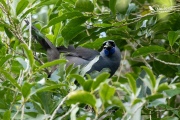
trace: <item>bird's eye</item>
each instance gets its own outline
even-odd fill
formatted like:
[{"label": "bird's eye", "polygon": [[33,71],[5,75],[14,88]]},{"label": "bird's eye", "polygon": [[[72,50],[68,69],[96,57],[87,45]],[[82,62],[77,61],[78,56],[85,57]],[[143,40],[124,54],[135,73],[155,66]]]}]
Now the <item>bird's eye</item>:
[{"label": "bird's eye", "polygon": [[105,42],[104,41],[103,46],[105,46],[107,42]]}]

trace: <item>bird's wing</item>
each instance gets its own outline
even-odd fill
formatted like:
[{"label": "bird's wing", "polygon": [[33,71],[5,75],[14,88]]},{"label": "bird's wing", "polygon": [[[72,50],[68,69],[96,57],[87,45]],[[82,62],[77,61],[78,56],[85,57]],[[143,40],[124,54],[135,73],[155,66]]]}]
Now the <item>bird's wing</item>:
[{"label": "bird's wing", "polygon": [[66,56],[77,57],[78,57],[85,60],[89,61],[96,57],[96,56],[100,54],[98,51],[86,48],[80,47],[75,48],[75,47],[71,45],[67,47],[67,48],[63,46],[61,46],[57,48],[60,53],[65,53]]}]

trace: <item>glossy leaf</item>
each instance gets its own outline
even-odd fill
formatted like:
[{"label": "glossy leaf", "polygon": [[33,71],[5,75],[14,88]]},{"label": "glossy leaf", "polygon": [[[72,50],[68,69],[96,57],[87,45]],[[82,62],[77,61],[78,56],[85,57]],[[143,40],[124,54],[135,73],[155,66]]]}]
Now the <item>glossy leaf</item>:
[{"label": "glossy leaf", "polygon": [[100,86],[100,84],[106,80],[107,80],[107,78],[111,75],[108,73],[103,73],[101,74],[97,77],[93,83],[92,88],[94,90]]},{"label": "glossy leaf", "polygon": [[115,8],[118,13],[125,14],[128,8],[129,4],[131,1],[132,0],[117,0],[115,7]]},{"label": "glossy leaf", "polygon": [[79,26],[84,23],[86,23],[84,22],[90,18],[88,17],[83,16],[75,18],[70,21],[69,22],[63,29],[61,33],[63,38],[64,38],[67,43],[69,41],[78,35],[80,33],[86,29],[84,26]]},{"label": "glossy leaf", "polygon": [[154,74],[152,73],[154,72],[147,67],[143,66],[142,67],[146,72],[148,75],[149,75],[152,87],[155,88],[156,83],[156,79]]},{"label": "glossy leaf", "polygon": [[34,85],[27,82],[25,82],[22,87],[21,90],[22,94],[25,99],[28,99],[29,94],[30,96],[32,86]]},{"label": "glossy leaf", "polygon": [[10,120],[11,118],[11,112],[12,111],[8,110],[4,113],[3,118],[3,120]]},{"label": "glossy leaf", "polygon": [[110,86],[106,83],[100,86],[99,94],[103,102],[105,102],[109,100],[113,97],[115,92],[115,88]]},{"label": "glossy leaf", "polygon": [[70,104],[83,103],[91,105],[93,107],[95,107],[96,101],[95,96],[90,93],[82,90],[78,90],[78,91],[71,92],[68,96],[66,103],[70,105]]},{"label": "glossy leaf", "polygon": [[126,74],[126,76],[130,85],[130,87],[133,93],[136,94],[137,89],[136,86],[136,82],[132,75],[130,74]]},{"label": "glossy leaf", "polygon": [[56,24],[59,23],[64,20],[71,19],[75,17],[83,16],[83,14],[79,12],[73,11],[74,12],[69,12],[65,13],[62,15],[54,18],[49,21],[48,25],[43,28],[44,29]]},{"label": "glossy leaf", "polygon": [[33,53],[28,47],[26,44],[21,44],[21,45],[23,48],[29,61],[29,63],[32,69],[34,66],[34,62],[35,62],[34,58]]},{"label": "glossy leaf", "polygon": [[160,84],[158,87],[158,92],[162,92],[162,91],[170,89],[167,83],[162,83],[164,84]]},{"label": "glossy leaf", "polygon": [[179,33],[180,35],[180,31],[169,31],[168,34],[168,39],[170,46],[173,46],[177,39],[180,38]]},{"label": "glossy leaf", "polygon": [[94,8],[94,7],[93,3],[89,0],[77,0],[75,5],[76,6],[74,7],[82,12],[93,12]]},{"label": "glossy leaf", "polygon": [[155,95],[151,95],[147,97],[146,98],[146,99],[151,101],[161,98],[165,97],[162,95],[164,94],[153,94]]},{"label": "glossy leaf", "polygon": [[16,14],[17,16],[28,6],[29,2],[28,0],[21,0],[18,4],[16,8]]},{"label": "glossy leaf", "polygon": [[171,89],[163,91],[170,97],[172,97],[176,95],[180,94],[180,88],[175,88],[177,89]]},{"label": "glossy leaf", "polygon": [[109,3],[109,7],[111,11],[113,14],[114,16],[116,13],[116,8],[115,10],[116,1],[118,0],[110,0]]},{"label": "glossy leaf", "polygon": [[82,76],[75,74],[71,74],[70,77],[72,77],[76,79],[81,86],[83,86],[85,81],[85,80]]},{"label": "glossy leaf", "polygon": [[36,6],[40,7],[46,5],[56,4],[57,2],[57,0],[50,0],[46,1],[48,0],[44,0],[42,1]]},{"label": "glossy leaf", "polygon": [[86,91],[89,91],[90,92],[92,87],[93,81],[94,80],[86,80],[83,85],[83,89]]},{"label": "glossy leaf", "polygon": [[49,62],[48,62],[40,66],[38,69],[39,70],[49,67],[60,64],[60,63],[64,63],[64,65],[67,61],[64,59],[60,59],[56,60],[53,61]]},{"label": "glossy leaf", "polygon": [[11,56],[13,55],[8,54],[10,55],[7,55],[1,59],[0,60],[0,66],[3,66],[5,63],[6,62],[13,57]]},{"label": "glossy leaf", "polygon": [[153,53],[165,52],[166,51],[165,48],[155,45],[150,46],[142,47],[136,50],[132,55],[132,57],[138,57],[142,55],[147,55]]},{"label": "glossy leaf", "polygon": [[10,81],[12,85],[13,85],[20,90],[21,90],[21,88],[17,82],[7,71],[0,69],[0,73],[3,74],[4,77]]}]

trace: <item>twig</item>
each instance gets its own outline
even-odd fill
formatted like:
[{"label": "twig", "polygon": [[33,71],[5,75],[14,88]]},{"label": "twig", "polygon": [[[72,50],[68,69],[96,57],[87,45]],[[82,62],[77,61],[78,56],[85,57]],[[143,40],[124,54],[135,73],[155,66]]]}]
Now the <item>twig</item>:
[{"label": "twig", "polygon": [[[66,99],[67,99],[68,95],[67,96],[63,98],[61,102],[54,111],[49,120],[53,120],[53,119],[55,115],[59,109],[63,104]],[[66,112],[66,114],[67,114],[67,113]],[[63,114],[63,116],[64,116],[64,115]]]},{"label": "twig", "polygon": [[176,63],[168,62],[161,60],[152,55],[149,56],[151,57],[155,60],[158,61],[167,65],[171,65],[178,66],[180,65],[180,63]]},{"label": "twig", "polygon": [[67,111],[65,115],[64,113],[64,115],[60,117],[60,120],[64,118],[65,117],[77,107],[79,103],[76,103],[68,112]]}]

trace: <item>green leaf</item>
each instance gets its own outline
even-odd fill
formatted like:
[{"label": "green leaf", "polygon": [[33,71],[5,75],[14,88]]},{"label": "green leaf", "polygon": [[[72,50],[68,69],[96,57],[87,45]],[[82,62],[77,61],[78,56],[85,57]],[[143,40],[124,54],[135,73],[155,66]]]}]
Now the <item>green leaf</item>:
[{"label": "green leaf", "polygon": [[130,87],[133,93],[136,94],[137,89],[136,86],[136,81],[132,75],[130,74],[126,74],[126,76],[130,85]]},{"label": "green leaf", "polygon": [[12,111],[8,110],[4,113],[3,118],[3,120],[11,120],[11,112]]},{"label": "green leaf", "polygon": [[25,16],[26,18],[28,14],[36,9],[36,7],[32,7],[34,8],[31,8],[27,10],[21,15],[21,19],[25,18]]},{"label": "green leaf", "polygon": [[116,3],[117,0],[110,0],[109,3],[109,7],[111,11],[113,14],[114,15],[116,15],[116,11],[115,7]]},{"label": "green leaf", "polygon": [[129,2],[130,4],[131,0],[117,0],[115,7],[116,11],[117,12],[123,14],[125,14],[129,6]]},{"label": "green leaf", "polygon": [[91,91],[91,87],[94,81],[92,80],[86,80],[83,85],[83,89],[86,91]]},{"label": "green leaf", "polygon": [[25,99],[28,99],[29,94],[30,96],[32,86],[34,85],[27,82],[25,82],[22,87],[21,90],[22,94]]},{"label": "green leaf", "polygon": [[165,90],[170,89],[167,83],[162,83],[164,84],[160,84],[158,87],[158,91],[157,89],[158,92],[163,92]]},{"label": "green leaf", "polygon": [[104,28],[113,26],[111,25],[113,24],[102,23],[96,23],[92,25],[95,27],[103,27]]},{"label": "green leaf", "polygon": [[21,0],[18,4],[16,8],[16,14],[17,16],[28,6],[29,2],[28,0]]},{"label": "green leaf", "polygon": [[[69,28],[70,31],[69,31],[66,29],[63,30],[62,35],[64,37],[66,45],[67,44],[68,44],[70,40],[77,36],[78,34],[84,31],[85,31],[86,28],[82,26],[78,26],[75,28]],[[67,34],[64,33],[67,32]]]},{"label": "green leaf", "polygon": [[85,80],[82,76],[75,74],[71,74],[70,77],[72,77],[76,79],[81,86],[83,86],[83,85],[85,81]]},{"label": "green leaf", "polygon": [[21,88],[17,82],[7,71],[0,69],[0,73],[4,75],[4,77],[6,77],[12,84],[13,85],[20,90],[21,90]]},{"label": "green leaf", "polygon": [[5,63],[6,62],[11,58],[13,57],[11,56],[13,55],[9,54],[4,57],[0,59],[0,66],[2,67]]},{"label": "green leaf", "polygon": [[161,119],[162,120],[179,120],[179,118],[175,117],[168,116]]},{"label": "green leaf", "polygon": [[26,44],[22,44],[19,46],[22,46],[29,61],[29,63],[32,69],[34,67],[34,63],[35,63],[33,54],[32,50],[29,49]]},{"label": "green leaf", "polygon": [[45,5],[47,5],[56,4],[57,2],[57,0],[44,0],[40,2],[37,6],[37,7],[41,7]]},{"label": "green leaf", "polygon": [[114,95],[116,89],[115,88],[110,86],[106,83],[100,86],[99,94],[103,102],[105,102],[111,99]]},{"label": "green leaf", "polygon": [[49,67],[60,64],[60,63],[64,63],[64,64],[68,61],[64,59],[58,59],[50,62],[48,62],[39,67],[38,70],[39,70]]},{"label": "green leaf", "polygon": [[153,101],[157,99],[165,97],[162,95],[164,94],[153,94],[155,95],[151,95],[145,98],[148,100]]},{"label": "green leaf", "polygon": [[75,18],[70,21],[69,22],[64,28],[61,33],[63,38],[64,38],[67,43],[69,42],[69,40],[73,39],[75,37],[80,33],[86,29],[84,26],[79,26],[88,20],[89,18],[90,17],[82,16],[80,17]]},{"label": "green leaf", "polygon": [[65,13],[62,15],[54,18],[49,21],[48,25],[43,28],[42,30],[47,28],[58,23],[62,21],[76,17],[83,16],[83,14],[79,12],[73,11],[75,12],[69,12]]},{"label": "green leaf", "polygon": [[169,31],[168,34],[168,39],[170,46],[173,46],[176,41],[179,37],[180,32],[178,31]]},{"label": "green leaf", "polygon": [[93,12],[94,8],[94,7],[93,3],[89,0],[77,0],[75,5],[76,6],[74,7],[82,12]]},{"label": "green leaf", "polygon": [[124,106],[122,101],[121,100],[121,99],[116,96],[113,96],[111,100],[112,102],[112,104],[116,105],[121,108],[125,110],[125,106]]},{"label": "green leaf", "polygon": [[176,95],[180,94],[180,88],[174,88],[176,89],[171,89],[163,91],[170,97],[172,97]]},{"label": "green leaf", "polygon": [[95,80],[92,85],[92,89],[94,90],[99,87],[102,82],[104,82],[108,77],[109,79],[110,74],[108,73],[103,73],[99,75]]},{"label": "green leaf", "polygon": [[12,32],[8,29],[9,28],[4,27],[4,30],[9,39],[11,39],[13,36]]},{"label": "green leaf", "polygon": [[148,75],[149,75],[152,87],[155,88],[156,82],[156,80],[155,75],[154,75],[152,70],[145,66],[142,66],[142,67],[146,72]]},{"label": "green leaf", "polygon": [[37,93],[43,92],[50,91],[53,89],[62,88],[60,87],[66,86],[67,88],[67,85],[65,84],[54,84],[56,85],[52,84],[54,85],[51,84],[51,86],[44,86],[40,88],[39,88],[32,92],[30,96],[31,96]]},{"label": "green leaf", "polygon": [[70,105],[71,104],[81,103],[88,104],[94,107],[95,107],[96,101],[95,97],[90,93],[82,90],[77,90],[79,91],[74,91],[69,94],[66,102]]},{"label": "green leaf", "polygon": [[137,57],[142,55],[146,55],[151,53],[155,53],[164,52],[167,50],[165,48],[155,45],[150,46],[142,47],[136,50],[132,55],[132,57]]}]

